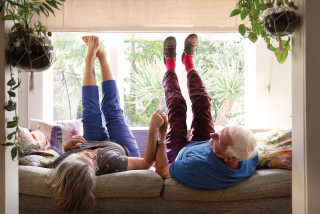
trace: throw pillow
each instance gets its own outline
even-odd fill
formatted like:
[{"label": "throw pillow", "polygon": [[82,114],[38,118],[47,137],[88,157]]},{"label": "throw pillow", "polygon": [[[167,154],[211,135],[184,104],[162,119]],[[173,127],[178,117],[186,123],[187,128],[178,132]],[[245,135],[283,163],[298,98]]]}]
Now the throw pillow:
[{"label": "throw pillow", "polygon": [[59,156],[59,154],[55,151],[51,149],[49,149],[45,151],[33,151],[29,150],[28,154],[19,158],[19,165],[25,165],[41,167],[50,167],[50,166]]},{"label": "throw pillow", "polygon": [[258,163],[257,168],[277,168],[292,169],[292,129],[287,130],[277,129],[263,134],[260,133],[254,134],[258,141],[258,147],[259,159]]},{"label": "throw pillow", "polygon": [[27,152],[30,150],[41,150],[43,151],[51,148],[50,144],[48,140],[44,134],[39,130],[37,130],[30,132],[29,129],[25,128],[19,126],[18,129],[19,129],[18,136],[19,137],[23,153]]},{"label": "throw pillow", "polygon": [[33,119],[29,119],[31,128],[33,131],[38,129],[42,131],[48,139],[50,143],[52,149],[56,151],[60,156],[63,152],[62,148],[65,144],[72,136],[77,135],[83,135],[83,126],[81,120],[70,120],[51,122],[46,122],[42,120]]}]

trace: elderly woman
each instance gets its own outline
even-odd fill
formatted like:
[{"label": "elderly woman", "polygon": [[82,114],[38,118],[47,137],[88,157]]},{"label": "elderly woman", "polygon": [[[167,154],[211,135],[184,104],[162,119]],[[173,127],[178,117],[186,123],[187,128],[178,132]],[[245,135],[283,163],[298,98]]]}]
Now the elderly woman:
[{"label": "elderly woman", "polygon": [[[148,169],[154,164],[157,145],[158,132],[163,123],[163,120],[160,111],[155,112],[152,117],[150,122],[148,142],[144,158],[140,158],[140,155],[136,141],[125,121],[121,107],[120,109],[119,97],[116,83],[112,76],[106,57],[106,53],[100,44],[98,36],[86,36],[82,38],[88,48],[88,52],[85,61],[85,69],[82,92],[84,136],[73,136],[64,146],[64,152],[53,164],[54,169],[48,177],[47,182],[50,186],[52,191],[53,197],[60,210],[76,212],[94,206],[95,200],[93,193],[96,175],[99,175],[129,170],[144,169]],[[102,86],[103,100],[102,98],[101,109],[106,121],[106,128],[102,124],[98,88],[96,84],[94,64],[97,57],[101,66]]]}]

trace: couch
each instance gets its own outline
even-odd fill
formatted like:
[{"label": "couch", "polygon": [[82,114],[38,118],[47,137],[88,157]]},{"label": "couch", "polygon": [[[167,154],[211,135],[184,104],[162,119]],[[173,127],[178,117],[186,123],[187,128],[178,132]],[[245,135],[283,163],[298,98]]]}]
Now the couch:
[{"label": "couch", "polygon": [[[80,213],[281,213],[283,214],[292,212],[292,195],[291,184],[292,186],[291,170],[285,169],[258,169],[252,176],[241,183],[231,187],[224,189],[212,191],[204,191],[194,190],[183,186],[171,178],[163,180],[159,175],[152,170],[138,170],[122,172],[98,176],[95,192],[97,199],[97,205],[92,209]],[[44,175],[52,169],[30,166],[25,166],[19,165],[19,213],[59,213],[52,200],[50,190],[47,185],[43,183]],[[133,132],[139,141],[147,136],[146,132],[141,133]]]}]

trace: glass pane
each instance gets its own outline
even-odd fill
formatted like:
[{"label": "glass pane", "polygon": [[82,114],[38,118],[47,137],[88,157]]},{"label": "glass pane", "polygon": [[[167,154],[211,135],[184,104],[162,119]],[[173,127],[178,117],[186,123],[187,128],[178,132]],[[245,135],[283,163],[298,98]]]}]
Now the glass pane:
[{"label": "glass pane", "polygon": [[[119,69],[112,73],[123,72],[118,77],[122,78],[118,87],[122,87],[123,107],[125,116],[131,127],[148,127],[150,118],[154,111],[160,109],[167,113],[162,85],[162,80],[165,70],[162,52],[163,41],[169,34],[152,34],[148,33],[138,34],[121,34],[123,39],[119,40],[112,45],[122,51],[116,62],[114,61],[110,62],[121,64],[123,69]],[[194,59],[195,65],[205,84],[212,99],[212,114],[216,125],[224,125],[239,124],[244,125],[244,43],[240,41],[238,34],[198,34],[199,40],[197,55]],[[84,61],[87,49],[85,45],[81,40],[82,33],[54,33],[53,41],[55,46],[57,62],[54,66],[53,72],[54,90],[54,120],[76,119],[81,118],[82,109],[81,98],[81,90],[84,67]],[[180,58],[184,39],[187,34],[170,34],[176,36],[178,45],[177,50],[177,75],[181,78],[181,73],[185,71]],[[97,84],[100,85],[101,79],[99,63],[95,65],[96,71]],[[109,34],[99,34],[103,45],[111,43],[107,38]],[[181,87],[185,95],[186,87]],[[107,55],[117,54],[110,51]],[[188,106],[189,111],[192,106]]]}]

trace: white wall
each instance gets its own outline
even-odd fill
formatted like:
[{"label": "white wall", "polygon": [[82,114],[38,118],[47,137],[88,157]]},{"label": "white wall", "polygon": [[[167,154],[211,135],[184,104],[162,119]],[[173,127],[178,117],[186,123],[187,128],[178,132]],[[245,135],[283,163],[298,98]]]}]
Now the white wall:
[{"label": "white wall", "polygon": [[319,23],[320,17],[319,9],[320,7],[320,1],[298,0],[294,2],[299,6],[300,22],[299,30],[294,34],[293,43],[293,62],[292,71],[293,81],[292,85],[293,101],[293,193],[293,210],[295,214],[306,213],[319,213],[320,207],[319,199],[320,193],[320,189],[319,180],[320,176],[319,157],[320,146],[319,142],[320,136],[319,128],[320,115],[319,111],[320,107],[320,71],[320,53],[319,55],[320,45],[319,41],[320,35]]},{"label": "white wall", "polygon": [[[11,151],[12,147],[6,147],[0,146],[0,213],[8,213],[12,214],[19,213],[18,204],[18,160],[12,161],[11,156]],[[0,80],[0,119],[1,123],[0,128],[0,143],[5,143],[7,134],[15,130],[13,129],[6,129],[6,123],[8,120],[12,120],[13,112],[9,112],[5,111],[3,107],[5,104],[5,98],[8,98],[7,92],[8,88],[6,84],[10,79],[9,67],[5,64],[5,44],[6,40],[5,35],[5,31],[8,32],[10,25],[6,22],[2,21],[3,17],[3,11],[0,15]],[[15,79],[17,76],[15,74]]]},{"label": "white wall", "polygon": [[249,44],[249,50],[247,54],[255,53],[255,56],[249,57],[250,61],[246,61],[246,71],[245,88],[247,106],[245,106],[246,114],[246,126],[257,128],[277,128],[281,127],[286,128],[292,127],[292,121],[291,117],[292,113],[291,73],[291,54],[289,54],[287,60],[282,64],[278,63],[274,53],[268,50],[264,41],[260,38],[256,43],[255,47]]}]

